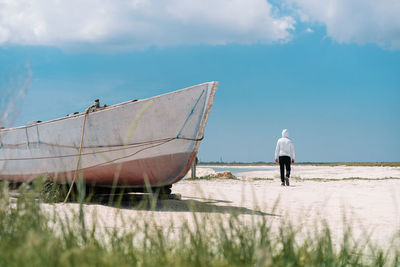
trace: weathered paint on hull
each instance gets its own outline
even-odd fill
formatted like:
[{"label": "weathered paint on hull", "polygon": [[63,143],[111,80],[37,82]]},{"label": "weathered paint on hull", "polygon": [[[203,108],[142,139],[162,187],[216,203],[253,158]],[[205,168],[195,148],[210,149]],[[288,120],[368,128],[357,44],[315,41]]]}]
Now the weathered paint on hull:
[{"label": "weathered paint on hull", "polygon": [[[134,102],[128,102],[108,107],[103,110],[93,112],[88,115],[85,131],[80,170],[85,182],[103,185],[113,185],[117,179],[117,184],[135,187],[142,187],[148,182],[153,186],[159,186],[171,184],[181,179],[187,172],[197,153],[211,108],[218,83],[212,82],[198,85],[163,95]],[[82,130],[83,114],[27,126],[0,130],[0,179],[4,179],[16,181],[29,181],[39,176],[56,177],[60,180],[71,179],[78,157],[78,151]]]},{"label": "weathered paint on hull", "polygon": [[167,155],[151,158],[135,160],[118,164],[109,165],[98,168],[91,168],[83,170],[83,175],[87,183],[106,184],[112,184],[115,178],[120,186],[125,184],[141,186],[143,185],[143,179],[148,179],[149,184],[161,186],[171,184],[184,177],[192,164],[194,152],[190,153],[183,153]]},{"label": "weathered paint on hull", "polygon": [[[110,164],[103,166],[87,168],[80,170],[84,181],[89,184],[102,185],[110,185],[115,184],[120,186],[141,187],[147,182],[153,186],[162,186],[172,184],[185,176],[194,160],[196,152],[190,153],[181,153],[128,161],[121,163]],[[42,176],[52,179],[56,178],[60,182],[71,180],[74,172],[55,173],[28,174],[24,175],[2,175],[0,179],[12,180],[18,182],[28,181],[36,178]]]}]

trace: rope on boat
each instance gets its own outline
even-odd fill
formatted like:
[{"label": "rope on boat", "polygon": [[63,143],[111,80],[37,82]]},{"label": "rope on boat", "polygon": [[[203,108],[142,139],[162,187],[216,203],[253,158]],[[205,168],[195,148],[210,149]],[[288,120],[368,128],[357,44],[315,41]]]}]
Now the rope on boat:
[{"label": "rope on boat", "polygon": [[204,135],[203,137],[195,139],[189,138],[180,138],[182,137],[176,138],[170,138],[170,139],[158,144],[148,147],[142,149],[128,155],[113,159],[96,165],[90,166],[90,168],[96,167],[113,162],[114,162],[121,159],[128,158],[137,154],[145,150],[159,146],[163,145],[173,140],[178,139],[193,141],[198,142],[204,139]]},{"label": "rope on boat", "polygon": [[[181,136],[177,136],[179,137],[173,137],[151,140],[152,141],[147,141],[132,143],[125,144],[107,145],[86,146],[82,146],[83,149],[109,148],[117,148],[113,150],[108,150],[97,152],[93,152],[95,153],[99,153],[112,151],[116,151],[126,149],[137,146],[142,146],[159,142],[162,142],[166,140],[173,139],[179,139],[193,141],[200,141],[204,138],[203,137],[195,139],[196,138],[189,138]],[[30,145],[44,145],[57,147],[64,148],[78,149],[81,147],[79,146],[55,144],[54,144],[42,141],[38,141],[34,142],[29,142],[29,146]],[[8,144],[0,143],[0,148],[8,148],[13,147],[24,146],[28,145],[27,141],[26,143],[12,144]],[[75,155],[69,155],[72,156],[77,156]],[[1,158],[0,161],[2,160]],[[16,160],[18,159],[13,159]]]},{"label": "rope on boat", "polygon": [[201,98],[205,91],[204,89],[202,92],[195,103],[195,104],[188,115],[183,125],[178,133],[176,137],[179,138],[179,135],[180,137],[182,131],[186,125],[186,124],[188,121],[190,117],[193,113],[196,107],[199,102],[200,98]]},{"label": "rope on boat", "polygon": [[[77,162],[76,167],[72,181],[70,187],[66,196],[64,200],[64,204],[67,201],[71,192],[76,179],[78,175],[79,167],[81,159],[83,143],[85,131],[85,126],[87,117],[91,109],[97,106],[96,102],[86,109],[83,122],[81,138]],[[139,153],[147,149],[149,149],[153,147],[162,145],[175,139],[191,140],[188,138],[183,137],[181,138],[179,137],[190,116],[191,116],[200,99],[204,92],[204,89],[196,102],[190,113],[186,119],[176,138],[167,139],[166,141],[156,145],[144,148],[133,153],[129,155],[118,158],[92,166],[90,167],[96,167],[102,165],[119,160],[120,159],[127,158]],[[203,139],[203,137],[198,140],[199,141]],[[28,140],[28,144],[29,146],[29,142]]]},{"label": "rope on boat", "polygon": [[[63,148],[79,149],[79,154],[74,154],[55,156],[32,157],[26,158],[16,158],[0,159],[0,161],[5,161],[12,160],[16,161],[21,160],[39,160],[57,158],[62,158],[73,157],[78,156],[78,164],[80,161],[81,155],[90,155],[102,153],[118,151],[128,149],[136,146],[137,147],[148,145],[151,145],[159,143],[164,144],[175,139],[188,140],[197,142],[203,140],[204,136],[197,138],[189,138],[181,136],[181,133],[183,130],[194,111],[205,91],[203,90],[185,120],[183,124],[176,137],[167,138],[141,142],[128,144],[108,145],[87,146],[83,146],[83,138],[86,120],[86,118],[90,110],[97,105],[95,103],[87,109],[84,114],[84,119],[81,140],[80,146],[54,144],[46,142],[40,141],[38,131],[38,141],[34,142],[29,142],[29,139],[27,138],[28,142],[23,143],[11,144],[5,144],[1,142],[2,140],[0,139],[0,148],[15,147],[30,145],[44,145]],[[115,148],[112,149],[82,153],[82,149],[95,149],[97,148]]]},{"label": "rope on boat", "polygon": [[86,120],[90,110],[96,106],[97,104],[96,102],[86,109],[83,122],[81,138],[80,145],[77,162],[76,167],[72,181],[68,192],[65,198],[64,202],[65,204],[71,192],[76,179],[79,168],[81,157],[82,148],[84,137],[85,132],[85,128]]},{"label": "rope on boat", "polygon": [[[198,138],[190,138],[179,136],[181,137],[175,137],[160,139],[155,140],[123,145],[98,146],[87,146],[89,147],[82,146],[82,149],[106,148],[114,147],[113,149],[109,149],[105,150],[81,153],[81,156],[91,155],[117,151],[124,150],[132,148],[145,146],[148,145],[153,145],[149,148],[156,146],[161,145],[176,139],[180,140],[184,140],[197,142],[203,140],[205,136]],[[38,157],[20,158],[14,158],[0,159],[0,161],[13,161],[34,160],[38,160],[49,159],[75,157],[80,155],[78,154],[67,154],[69,155],[49,156]],[[36,144],[43,144],[51,146],[74,148],[78,149],[80,147],[73,147],[61,145],[55,145],[43,142],[42,142]]]},{"label": "rope on boat", "polygon": [[[54,156],[40,157],[22,158],[0,159],[0,161],[15,160],[24,160],[47,159],[57,158],[72,157],[78,156],[75,170],[73,178],[67,194],[64,200],[64,204],[68,199],[70,195],[74,184],[77,178],[82,155],[87,155],[110,152],[137,147],[148,145],[150,146],[141,149],[135,152],[128,155],[110,160],[90,167],[91,168],[96,167],[113,162],[115,161],[133,156],[145,150],[159,146],[178,139],[198,142],[203,140],[204,136],[197,138],[189,138],[181,136],[180,137],[181,133],[195,109],[205,91],[203,90],[187,117],[183,125],[178,133],[176,137],[160,139],[151,141],[140,142],[136,143],[119,145],[108,145],[90,146],[84,147],[83,143],[85,131],[86,120],[89,113],[92,108],[96,107],[96,103],[87,108],[84,114],[84,119],[83,121],[81,139],[78,154]],[[54,144],[49,143],[40,141],[38,131],[38,141],[34,142],[29,142],[28,136],[27,138],[28,142],[24,143],[14,144],[4,144],[0,138],[0,149],[6,147],[14,147],[37,144],[38,145],[45,145],[64,148],[68,148],[75,149],[79,147],[74,146]],[[82,153],[82,149],[109,148],[116,148],[114,147],[119,147],[115,149],[110,149],[101,151],[97,151]]]}]

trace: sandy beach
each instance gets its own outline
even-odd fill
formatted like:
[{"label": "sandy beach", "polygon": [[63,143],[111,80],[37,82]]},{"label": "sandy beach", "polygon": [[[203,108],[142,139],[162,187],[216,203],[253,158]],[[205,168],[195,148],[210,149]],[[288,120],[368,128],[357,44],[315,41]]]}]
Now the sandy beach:
[{"label": "sandy beach", "polygon": [[[332,231],[334,237],[338,243],[343,236],[343,225],[353,225],[353,233],[358,237],[369,238],[375,242],[385,245],[389,245],[389,240],[400,233],[400,167],[345,167],[297,166],[294,170],[298,178],[292,178],[290,187],[281,187],[279,178],[275,178],[278,171],[276,167],[271,170],[260,171],[246,172],[245,178],[235,179],[213,179],[183,180],[173,185],[173,193],[183,195],[181,200],[159,200],[152,210],[144,207],[139,208],[127,203],[120,210],[115,207],[106,205],[84,205],[88,220],[97,219],[99,224],[107,228],[118,227],[126,227],[123,221],[131,219],[137,221],[155,221],[159,227],[166,227],[170,221],[174,221],[174,227],[178,228],[184,223],[193,221],[193,212],[210,217],[215,216],[227,216],[233,213],[238,214],[245,221],[264,216],[277,225],[290,221],[295,227],[301,227],[305,230],[313,231],[316,226],[326,221]],[[71,203],[66,205],[56,203],[56,211],[61,212],[77,211],[79,205]],[[214,171],[211,166],[197,168],[198,174],[206,174]],[[347,177],[364,177],[364,179],[342,179]],[[259,177],[251,180],[247,177]],[[327,180],[314,179],[319,177]],[[311,179],[303,180],[302,177]]]},{"label": "sandy beach", "polygon": [[[326,180],[335,179],[360,178],[369,179],[396,178],[400,178],[400,167],[362,166],[347,166],[343,165],[335,166],[309,165],[292,165],[291,174],[292,178],[313,180],[311,179],[328,179]],[[199,177],[217,173],[215,171],[229,171],[240,178],[280,178],[279,168],[277,165],[257,166],[240,166],[218,165],[219,166],[211,165],[206,165],[197,168],[197,173],[195,174]],[[190,172],[186,175],[190,177]]]}]

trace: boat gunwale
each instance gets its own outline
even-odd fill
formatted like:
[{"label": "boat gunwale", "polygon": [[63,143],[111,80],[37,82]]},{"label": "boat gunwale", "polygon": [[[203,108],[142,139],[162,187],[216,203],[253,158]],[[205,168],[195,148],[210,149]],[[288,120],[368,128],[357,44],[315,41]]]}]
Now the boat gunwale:
[{"label": "boat gunwale", "polygon": [[[133,100],[127,101],[112,105],[106,107],[99,110],[95,111],[96,113],[106,111],[117,108],[121,106],[129,104],[142,102],[147,101],[174,94],[200,86],[205,85],[213,84],[217,82],[215,81],[209,81],[211,82],[207,82],[180,89],[174,91],[151,97],[142,99],[138,99],[138,100],[133,102]],[[81,117],[85,115],[84,111],[82,113],[70,115],[42,122],[33,124],[14,127],[10,128],[6,128],[0,129],[0,133],[2,133],[20,129],[23,129],[33,127],[37,127],[37,126],[69,119]]]}]

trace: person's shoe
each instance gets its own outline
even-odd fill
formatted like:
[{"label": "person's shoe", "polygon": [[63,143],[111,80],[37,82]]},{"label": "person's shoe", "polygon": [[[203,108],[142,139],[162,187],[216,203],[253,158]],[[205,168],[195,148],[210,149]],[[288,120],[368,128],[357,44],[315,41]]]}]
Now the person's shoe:
[{"label": "person's shoe", "polygon": [[291,185],[289,183],[289,179],[290,178],[286,177],[285,182],[286,182],[286,186],[287,186]]},{"label": "person's shoe", "polygon": [[283,182],[282,181],[281,186],[285,186],[285,182]]}]

